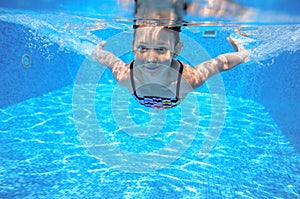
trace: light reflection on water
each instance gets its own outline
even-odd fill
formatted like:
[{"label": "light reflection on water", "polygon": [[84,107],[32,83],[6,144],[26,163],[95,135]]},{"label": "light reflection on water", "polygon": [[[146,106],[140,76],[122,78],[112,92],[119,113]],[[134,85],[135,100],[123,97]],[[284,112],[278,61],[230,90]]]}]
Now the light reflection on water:
[{"label": "light reflection on water", "polygon": [[[198,197],[210,198],[219,197],[270,197],[297,198],[299,194],[299,168],[300,158],[269,115],[260,104],[250,100],[244,100],[231,97],[227,97],[227,113],[225,125],[219,141],[213,151],[204,160],[197,155],[203,140],[203,134],[207,128],[205,124],[210,121],[209,112],[210,102],[208,94],[195,93],[202,107],[201,116],[203,116],[198,135],[184,154],[172,164],[155,172],[141,174],[125,173],[109,167],[103,161],[92,156],[80,141],[75,125],[72,110],[72,85],[39,97],[31,99],[1,110],[0,138],[1,160],[1,197],[33,197],[41,195],[48,197],[79,197],[98,196],[103,198],[131,196],[142,197],[162,197],[166,195],[183,198]],[[119,134],[119,128],[112,131],[106,130],[105,134],[119,144],[133,149],[137,152],[144,150],[145,145],[137,145]],[[98,114],[106,114],[106,110],[101,108],[101,104],[109,103],[110,99],[109,98],[97,98]],[[101,95],[111,93],[113,86],[109,85],[100,85]],[[160,143],[167,142],[172,134],[158,135]],[[139,104],[133,104],[134,108],[139,108]],[[150,137],[148,141],[152,143]]]},{"label": "light reflection on water", "polygon": [[[65,13],[61,12],[47,13],[30,12],[26,11],[4,10],[0,13],[0,20],[22,25],[30,29],[31,37],[27,39],[31,41],[26,44],[30,48],[35,48],[34,43],[43,43],[42,48],[39,50],[45,59],[50,60],[55,55],[50,50],[53,45],[59,45],[59,50],[68,52],[73,51],[81,55],[90,55],[97,44],[103,40],[107,40],[106,36],[107,32],[112,32],[112,34],[117,34],[121,32],[125,32],[132,33],[132,19],[121,19],[111,20],[111,16],[92,17],[88,17],[84,15],[76,15],[76,13]],[[183,28],[183,34],[187,32],[193,32],[197,35],[207,30],[215,30],[219,36],[221,32],[232,34],[245,48],[249,50],[250,56],[250,61],[263,66],[268,66],[272,65],[276,57],[285,52],[294,53],[300,49],[300,38],[299,33],[300,29],[300,25],[296,23],[292,24],[276,23],[272,25],[268,23],[263,25],[252,23],[239,23],[210,21],[206,23],[202,21],[189,21]]]},{"label": "light reflection on water", "polygon": [[[233,1],[229,0],[177,0],[177,2],[186,2],[185,6],[186,8],[186,14],[185,19],[195,21],[209,21],[242,22],[252,22],[256,23],[267,22],[299,22],[300,17],[298,12],[300,5],[297,0],[292,0],[287,4],[285,0],[267,1],[252,0],[254,1],[236,0]],[[41,0],[39,4],[32,0],[27,1],[18,1],[8,2],[4,1],[0,2],[0,7],[13,9],[37,11],[48,12],[64,12],[75,13],[78,15],[94,16],[103,17],[108,16],[111,18],[132,18],[135,7],[134,0],[108,0],[102,1],[92,0],[85,2],[79,0],[71,1],[63,1],[65,2],[57,1]],[[156,0],[144,0],[144,3],[148,1],[163,7],[164,2]],[[174,0],[165,0],[166,4],[170,4]]]},{"label": "light reflection on water", "polygon": [[[216,146],[206,159],[201,159],[198,155],[206,131],[210,121],[210,97],[205,94],[196,94],[201,106],[201,121],[199,127],[199,134],[185,153],[176,161],[167,167],[153,173],[139,174],[124,173],[107,166],[103,160],[94,158],[80,141],[74,122],[74,117],[72,111],[72,86],[64,88],[4,109],[0,110],[0,148],[1,154],[0,197],[34,197],[42,195],[46,197],[100,197],[104,198],[129,197],[153,197],[188,198],[243,197],[258,198],[264,196],[268,198],[280,197],[285,198],[299,198],[299,156],[284,136],[262,105],[252,101],[233,98],[229,97],[227,103],[227,116],[224,130]],[[132,17],[117,17],[117,20],[111,20],[111,16],[101,16],[60,12],[55,14],[34,12],[7,10],[1,10],[0,19],[7,22],[23,25],[30,29],[34,39],[26,45],[32,45],[41,41],[46,43],[41,50],[45,58],[51,59],[50,51],[46,51],[51,45],[58,44],[61,51],[74,51],[81,55],[90,54],[91,49],[102,40],[101,30],[110,30],[131,31]],[[249,48],[252,62],[261,63],[265,60],[270,60],[285,51],[293,52],[299,50],[299,25],[290,24],[280,25],[237,24],[226,21],[219,23],[212,21],[204,24],[197,21],[191,26],[185,27],[187,31],[193,29],[200,32],[209,27],[216,26],[232,33],[238,26],[243,34],[233,33],[242,43]],[[125,137],[116,126],[107,125],[104,131],[111,140],[119,147],[136,152],[148,152],[166,145],[173,137],[178,119],[175,112],[171,117],[176,119],[169,122],[170,126],[166,134],[157,135],[152,141],[138,143],[129,136]],[[97,113],[109,123],[114,118],[107,118],[104,114],[109,112],[109,106],[103,106],[104,102],[110,103],[111,88],[107,85],[103,85],[101,92],[104,96],[97,104]],[[134,104],[131,99],[131,110],[135,109],[144,114],[142,118],[134,118],[140,122],[147,121],[147,112]],[[214,10],[214,5],[206,17],[210,17]],[[83,116],[90,114],[89,110],[83,110]],[[283,19],[290,20],[289,16],[279,16]],[[222,14],[216,17],[226,16],[226,8]],[[194,18],[190,15],[191,19],[188,24],[192,24]],[[132,118],[141,116],[136,113]],[[88,129],[94,127],[86,124]]]}]

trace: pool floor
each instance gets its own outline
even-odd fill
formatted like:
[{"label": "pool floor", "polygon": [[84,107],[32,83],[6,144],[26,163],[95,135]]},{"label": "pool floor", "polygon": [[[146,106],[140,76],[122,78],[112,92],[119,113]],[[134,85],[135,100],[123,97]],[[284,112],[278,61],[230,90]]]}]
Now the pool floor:
[{"label": "pool floor", "polygon": [[[1,153],[0,176],[0,198],[160,198],[273,198],[300,198],[300,157],[262,105],[254,101],[231,97],[227,97],[226,114],[225,124],[221,135],[215,147],[206,158],[202,158],[198,155],[203,139],[202,131],[205,127],[199,129],[199,134],[181,157],[166,167],[153,172],[139,173],[125,172],[111,167],[92,155],[85,147],[79,137],[79,133],[76,128],[72,107],[72,96],[73,86],[69,86],[0,110],[0,149]],[[209,95],[197,93],[197,97],[203,108],[201,114],[207,115],[205,105],[209,106]],[[102,95],[111,91],[113,86],[107,85],[101,85]],[[105,102],[97,101],[97,109]],[[209,123],[209,117],[205,118],[202,124]],[[144,149],[142,145],[134,150]],[[102,98],[96,98],[96,100],[110,100]],[[117,138],[122,146],[122,139]],[[115,131],[119,129],[111,129]]]}]

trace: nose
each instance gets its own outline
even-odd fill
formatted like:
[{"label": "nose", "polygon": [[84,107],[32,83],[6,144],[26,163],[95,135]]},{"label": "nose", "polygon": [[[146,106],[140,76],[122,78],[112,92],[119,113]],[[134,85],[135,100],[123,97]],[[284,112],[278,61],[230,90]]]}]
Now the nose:
[{"label": "nose", "polygon": [[146,60],[147,63],[157,63],[158,59],[157,61],[157,55],[154,49],[149,49]]}]

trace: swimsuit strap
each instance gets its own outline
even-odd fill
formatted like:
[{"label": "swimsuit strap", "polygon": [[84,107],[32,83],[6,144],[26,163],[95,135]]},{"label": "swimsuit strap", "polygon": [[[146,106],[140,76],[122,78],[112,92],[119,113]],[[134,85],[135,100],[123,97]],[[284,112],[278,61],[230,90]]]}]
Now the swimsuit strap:
[{"label": "swimsuit strap", "polygon": [[134,62],[133,60],[130,64],[130,78],[133,91],[133,94],[137,97],[135,84],[134,80],[133,67]]},{"label": "swimsuit strap", "polygon": [[180,62],[180,67],[177,81],[176,94],[176,98],[179,99],[180,94],[180,90],[181,80],[183,69],[184,68],[182,62],[178,60],[179,64]]},{"label": "swimsuit strap", "polygon": [[[176,98],[179,99],[180,92],[180,88],[181,80],[183,69],[184,68],[182,62],[178,60],[179,64],[180,62],[180,67],[177,81],[176,92]],[[133,94],[137,97],[138,97],[136,93],[136,89],[134,80],[133,67],[134,62],[133,60],[130,64],[130,78],[133,91]]]}]

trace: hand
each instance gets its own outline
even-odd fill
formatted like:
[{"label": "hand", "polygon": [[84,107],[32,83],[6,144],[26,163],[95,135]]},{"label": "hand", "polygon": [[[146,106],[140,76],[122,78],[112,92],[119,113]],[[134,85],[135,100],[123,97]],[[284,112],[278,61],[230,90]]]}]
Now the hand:
[{"label": "hand", "polygon": [[94,49],[92,56],[94,59],[100,58],[102,55],[104,50],[102,49],[105,47],[106,43],[106,41],[101,41]]},{"label": "hand", "polygon": [[95,52],[102,51],[105,46],[107,42],[105,41],[101,41],[95,48],[94,52],[95,50]]},{"label": "hand", "polygon": [[240,56],[242,59],[242,63],[244,63],[248,61],[249,57],[249,53],[236,39],[231,36],[230,35],[227,39],[227,40],[232,47],[234,48],[235,52],[239,52],[240,53],[236,56]]},{"label": "hand", "polygon": [[240,44],[239,43],[236,39],[231,36],[230,35],[227,39],[227,40],[232,47],[233,47],[236,52],[241,51],[245,51],[245,48]]}]

